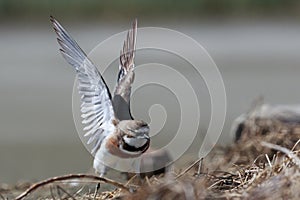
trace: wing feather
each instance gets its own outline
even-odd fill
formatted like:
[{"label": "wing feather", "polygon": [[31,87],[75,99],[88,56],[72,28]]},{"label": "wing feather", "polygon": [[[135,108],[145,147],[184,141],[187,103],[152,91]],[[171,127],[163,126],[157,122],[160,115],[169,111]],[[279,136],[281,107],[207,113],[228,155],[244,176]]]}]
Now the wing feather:
[{"label": "wing feather", "polygon": [[119,70],[116,89],[115,90],[113,100],[113,105],[115,113],[118,119],[123,120],[129,120],[134,118],[131,115],[130,108],[130,104],[131,86],[134,80],[134,60],[136,47],[137,25],[137,20],[134,20],[132,27],[127,33],[127,36],[123,44],[123,47],[120,53],[120,59]]},{"label": "wing feather", "polygon": [[132,24],[132,28],[127,32],[127,36],[126,39],[123,44],[123,47],[120,53],[120,62],[118,79],[118,83],[123,80],[125,76],[129,71],[134,69],[134,61],[136,46],[137,26],[137,21],[136,18]]},{"label": "wing feather", "polygon": [[58,37],[57,40],[61,48],[60,51],[61,53],[68,63],[74,67],[77,73],[79,94],[81,95],[81,110],[83,119],[82,123],[85,124],[84,131],[88,131],[84,135],[89,137],[88,144],[95,142],[91,153],[94,153],[100,147],[101,143],[105,137],[114,132],[115,127],[112,122],[115,117],[110,94],[106,84],[101,75],[97,69],[84,52],[79,46],[76,42],[59,23],[59,22],[52,17],[51,16],[50,20],[56,33]]}]

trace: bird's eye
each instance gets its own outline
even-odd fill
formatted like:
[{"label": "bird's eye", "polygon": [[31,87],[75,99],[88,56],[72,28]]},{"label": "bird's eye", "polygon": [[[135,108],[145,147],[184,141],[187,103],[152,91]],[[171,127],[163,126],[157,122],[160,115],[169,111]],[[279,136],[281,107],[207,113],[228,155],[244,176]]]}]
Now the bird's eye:
[{"label": "bird's eye", "polygon": [[135,136],[130,135],[126,135],[127,138],[133,138]]}]

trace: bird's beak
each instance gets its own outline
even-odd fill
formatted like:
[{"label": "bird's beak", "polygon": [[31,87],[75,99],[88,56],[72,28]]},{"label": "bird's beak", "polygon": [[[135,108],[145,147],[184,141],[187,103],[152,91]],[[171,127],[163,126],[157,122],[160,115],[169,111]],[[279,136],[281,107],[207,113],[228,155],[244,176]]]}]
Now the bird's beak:
[{"label": "bird's beak", "polygon": [[143,135],[137,136],[137,138],[145,139],[149,139],[151,138],[147,135],[145,134]]},{"label": "bird's beak", "polygon": [[144,135],[143,137],[147,139],[150,139],[149,135]]}]

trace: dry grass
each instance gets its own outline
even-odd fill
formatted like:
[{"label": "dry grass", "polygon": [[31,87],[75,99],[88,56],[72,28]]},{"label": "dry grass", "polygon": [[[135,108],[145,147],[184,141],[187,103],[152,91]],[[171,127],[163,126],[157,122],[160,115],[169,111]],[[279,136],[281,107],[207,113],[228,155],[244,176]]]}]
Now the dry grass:
[{"label": "dry grass", "polygon": [[[144,184],[136,193],[128,195],[126,199],[144,199],[148,198],[153,199],[210,199],[208,198],[220,199],[299,199],[300,195],[300,182],[299,163],[297,163],[299,147],[294,147],[295,144],[300,137],[300,135],[285,134],[277,135],[256,136],[247,141],[242,142],[225,148],[215,148],[207,158],[202,161],[202,170],[198,174],[198,164],[185,174],[178,179],[163,178],[157,179],[153,177],[149,180],[150,184]],[[288,154],[282,153],[275,149],[279,146],[269,143],[263,143],[260,141],[266,141],[276,143],[285,142],[291,140],[297,140],[291,145],[284,149],[288,150]],[[294,146],[293,152],[287,149],[292,149]],[[263,145],[270,145],[268,147]]]},{"label": "dry grass", "polygon": [[[295,126],[267,120],[258,120],[251,124],[250,128],[244,130],[241,140],[233,145],[226,147],[217,147],[204,159],[195,163],[184,170],[173,171],[164,176],[145,178],[144,180],[134,177],[121,187],[106,187],[102,183],[100,192],[95,196],[94,191],[95,181],[77,178],[76,180],[77,184],[71,184],[68,182],[55,181],[44,184],[43,187],[38,187],[27,196],[28,199],[127,199],[212,199],[300,199],[300,177],[299,168],[300,163],[299,152],[300,148],[298,144],[300,138],[299,127]],[[24,191],[29,185],[24,183],[23,187],[17,188],[10,188],[4,185],[0,191],[0,199],[6,199],[6,196],[20,194],[20,190]]]}]

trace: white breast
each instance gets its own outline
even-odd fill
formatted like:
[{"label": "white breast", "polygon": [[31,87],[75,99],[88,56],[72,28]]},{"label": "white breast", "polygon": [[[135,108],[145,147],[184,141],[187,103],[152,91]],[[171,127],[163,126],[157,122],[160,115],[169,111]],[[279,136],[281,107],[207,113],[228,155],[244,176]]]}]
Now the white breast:
[{"label": "white breast", "polygon": [[140,158],[130,159],[121,158],[117,156],[111,154],[104,148],[100,148],[97,152],[94,158],[94,162],[93,166],[97,173],[101,174],[105,174],[106,170],[107,167],[112,168],[119,171],[126,172],[136,173],[140,172]]},{"label": "white breast", "polygon": [[137,148],[141,147],[146,144],[147,140],[146,138],[137,138],[131,137],[133,138],[129,138],[126,136],[125,135],[124,140],[128,145],[133,146]]}]

